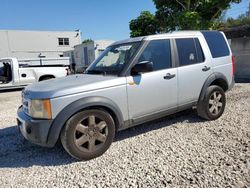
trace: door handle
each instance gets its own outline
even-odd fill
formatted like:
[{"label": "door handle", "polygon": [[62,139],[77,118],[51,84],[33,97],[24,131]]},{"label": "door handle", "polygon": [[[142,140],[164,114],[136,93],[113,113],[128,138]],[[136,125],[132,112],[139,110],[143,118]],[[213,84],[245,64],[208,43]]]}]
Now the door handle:
[{"label": "door handle", "polygon": [[164,75],[164,79],[169,80],[175,77],[177,75],[173,74],[167,73],[165,77]]},{"label": "door handle", "polygon": [[202,71],[204,71],[205,72],[210,70],[211,68],[206,66],[205,65],[203,69],[202,67]]}]

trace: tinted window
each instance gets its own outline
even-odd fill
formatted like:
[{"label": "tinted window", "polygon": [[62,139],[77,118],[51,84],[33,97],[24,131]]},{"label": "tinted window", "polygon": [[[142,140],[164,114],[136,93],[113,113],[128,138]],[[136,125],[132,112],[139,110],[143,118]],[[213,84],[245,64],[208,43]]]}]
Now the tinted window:
[{"label": "tinted window", "polygon": [[194,64],[199,63],[204,61],[204,56],[199,42],[198,39],[188,38],[185,38],[181,39],[176,39],[176,43],[179,57],[179,62],[180,66],[182,66]]},{"label": "tinted window", "polygon": [[168,40],[154,40],[150,42],[141,55],[139,59],[139,62],[145,61],[149,61],[153,63],[153,68],[155,71],[158,70],[166,69],[171,67],[171,53],[170,40],[166,39]]},{"label": "tinted window", "polygon": [[194,38],[196,48],[197,56],[197,62],[204,62],[205,59],[203,51],[199,41],[198,38]]},{"label": "tinted window", "polygon": [[224,37],[220,32],[214,31],[205,31],[207,32],[202,32],[207,42],[213,58],[221,57],[226,56],[228,56],[230,54],[227,43],[226,42]]}]

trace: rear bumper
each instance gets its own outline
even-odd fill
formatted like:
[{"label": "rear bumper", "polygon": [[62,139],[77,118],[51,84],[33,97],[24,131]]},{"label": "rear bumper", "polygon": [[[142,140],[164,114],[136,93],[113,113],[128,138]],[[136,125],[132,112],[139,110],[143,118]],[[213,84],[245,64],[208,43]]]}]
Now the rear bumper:
[{"label": "rear bumper", "polygon": [[235,80],[233,76],[231,84],[229,86],[228,91],[229,91],[233,88],[235,84]]},{"label": "rear bumper", "polygon": [[33,119],[24,112],[21,105],[19,108],[17,112],[17,121],[19,129],[24,138],[33,143],[39,145],[47,147],[53,147],[53,145],[48,144],[47,138],[48,138],[49,131],[51,127],[53,120],[41,120]]}]

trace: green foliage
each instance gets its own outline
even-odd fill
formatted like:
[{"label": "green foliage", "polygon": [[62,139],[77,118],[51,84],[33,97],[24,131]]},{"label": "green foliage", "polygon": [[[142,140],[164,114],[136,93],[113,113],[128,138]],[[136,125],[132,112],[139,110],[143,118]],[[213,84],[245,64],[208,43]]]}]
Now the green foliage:
[{"label": "green foliage", "polygon": [[[183,11],[178,18],[179,24],[179,28],[184,29],[185,29],[189,30],[194,29],[196,30],[200,28],[201,22],[201,18],[199,14],[197,12],[193,11]],[[174,24],[173,27],[175,26]]]},{"label": "green foliage", "polygon": [[153,34],[161,32],[167,32],[175,30],[190,30],[209,29],[213,28],[215,21],[219,19],[223,12],[225,10],[229,8],[231,3],[240,3],[242,0],[171,0],[173,1],[166,0],[153,0],[157,10],[154,16],[148,12],[142,12],[140,16],[130,22],[131,36],[132,37],[150,34]]},{"label": "green foliage", "polygon": [[92,43],[95,42],[91,39],[86,39],[81,43],[83,44],[88,43]]},{"label": "green foliage", "polygon": [[142,36],[153,34],[157,31],[157,23],[154,15],[152,14],[148,11],[143,11],[140,16],[136,19],[130,21],[130,26],[131,34],[130,32],[131,37]]}]

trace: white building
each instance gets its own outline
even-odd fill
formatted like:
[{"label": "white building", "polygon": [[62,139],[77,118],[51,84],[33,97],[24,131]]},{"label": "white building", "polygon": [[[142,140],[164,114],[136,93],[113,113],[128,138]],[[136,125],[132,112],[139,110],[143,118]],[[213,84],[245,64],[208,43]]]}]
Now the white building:
[{"label": "white building", "polygon": [[110,45],[115,41],[109,40],[97,40],[93,42],[83,43],[75,46],[74,50],[72,50],[64,52],[64,56],[66,57],[70,57],[72,64],[73,62],[76,64],[76,68],[77,72],[81,72],[91,63]]},{"label": "white building", "polygon": [[0,30],[0,58],[7,57],[15,57],[20,59],[35,58],[53,58],[62,57],[64,51],[74,50],[74,46],[81,44],[81,35],[80,31],[32,31],[10,30]]}]

